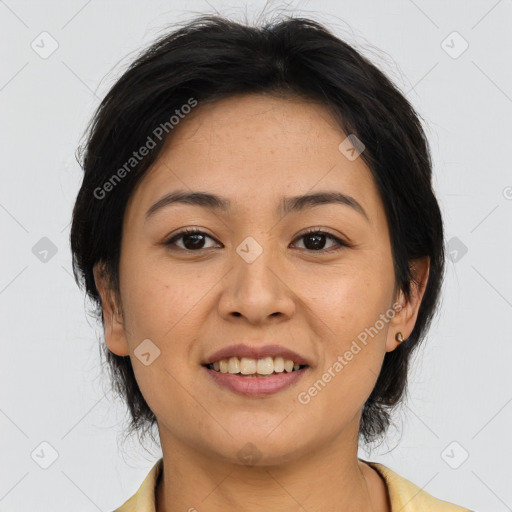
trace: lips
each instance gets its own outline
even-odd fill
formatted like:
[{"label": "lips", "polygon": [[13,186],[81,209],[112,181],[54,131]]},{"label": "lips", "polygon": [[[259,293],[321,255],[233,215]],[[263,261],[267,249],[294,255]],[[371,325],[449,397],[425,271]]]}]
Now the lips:
[{"label": "lips", "polygon": [[280,357],[291,360],[296,364],[301,365],[311,366],[311,362],[307,359],[294,351],[278,345],[268,345],[257,347],[244,344],[236,344],[221,349],[206,357],[200,364],[206,366],[224,359],[228,359],[232,357],[237,357],[240,359],[243,357],[255,359],[263,359],[267,357],[275,358]]},{"label": "lips", "polygon": [[220,390],[227,390],[235,394],[249,398],[259,398],[268,397],[298,385],[299,381],[311,370],[307,367],[290,373],[282,373],[270,375],[263,377],[251,376],[216,372],[205,367],[200,368],[215,386]]},{"label": "lips", "polygon": [[226,389],[236,394],[255,398],[268,396],[296,385],[303,376],[311,371],[311,361],[294,351],[278,345],[252,346],[245,344],[236,344],[221,349],[206,357],[201,364],[206,375],[221,389]]}]

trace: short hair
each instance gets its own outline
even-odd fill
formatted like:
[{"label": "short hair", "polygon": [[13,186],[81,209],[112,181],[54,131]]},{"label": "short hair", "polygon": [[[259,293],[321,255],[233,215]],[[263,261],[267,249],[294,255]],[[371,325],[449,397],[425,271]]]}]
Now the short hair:
[{"label": "short hair", "polygon": [[[303,18],[286,17],[258,26],[251,26],[216,16],[200,16],[161,37],[138,56],[107,93],[90,122],[85,143],[78,154],[84,174],[73,211],[70,238],[75,280],[93,302],[97,321],[104,323],[100,297],[94,281],[93,266],[101,261],[113,290],[119,298],[119,266],[123,220],[127,203],[135,187],[159,155],[166,139],[173,136],[169,126],[170,117],[192,98],[199,104],[218,101],[239,94],[260,93],[318,101],[327,106],[344,133],[354,135],[366,146],[360,156],[370,169],[383,203],[389,227],[396,286],[409,299],[414,278],[410,264],[413,259],[428,256],[430,260],[428,280],[413,331],[405,342],[386,354],[374,388],[363,407],[358,437],[368,443],[383,436],[390,424],[392,410],[401,400],[407,389],[407,375],[411,354],[424,338],[437,307],[444,270],[443,226],[440,209],[432,188],[432,167],[429,146],[418,115],[403,94],[379,69],[352,47],[316,21]],[[137,385],[129,356],[115,355],[103,344],[113,388],[125,401],[130,413],[129,432],[150,431],[157,421]],[[152,137],[155,145],[148,155],[127,169],[126,163],[156,129],[167,125],[166,137]],[[102,198],[105,183],[123,166],[126,171],[107,196]]]}]

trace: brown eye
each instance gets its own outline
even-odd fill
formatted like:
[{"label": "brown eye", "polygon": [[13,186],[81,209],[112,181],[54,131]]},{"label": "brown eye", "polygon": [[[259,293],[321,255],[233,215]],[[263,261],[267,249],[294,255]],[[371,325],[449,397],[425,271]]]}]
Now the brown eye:
[{"label": "brown eye", "polygon": [[203,248],[205,241],[205,236],[202,234],[196,233],[194,234],[187,234],[182,236],[183,244],[186,249],[190,250],[199,249]]},{"label": "brown eye", "polygon": [[[205,245],[208,239],[214,241],[214,239],[205,233],[198,230],[184,230],[174,236],[165,243],[166,246],[176,246],[178,249],[191,251],[195,251],[211,247]],[[176,242],[180,241],[181,245]]]},{"label": "brown eye", "polygon": [[320,250],[324,249],[327,239],[326,235],[319,233],[312,233],[314,234],[309,234],[304,237],[304,243],[305,247],[309,250]]},{"label": "brown eye", "polygon": [[[326,232],[320,231],[316,231],[311,231],[302,235],[295,240],[303,239],[303,247],[298,247],[308,250],[318,252],[326,252],[330,250],[334,247],[334,251],[344,246],[349,246],[338,238]],[[335,243],[326,248],[326,244],[330,241]]]}]

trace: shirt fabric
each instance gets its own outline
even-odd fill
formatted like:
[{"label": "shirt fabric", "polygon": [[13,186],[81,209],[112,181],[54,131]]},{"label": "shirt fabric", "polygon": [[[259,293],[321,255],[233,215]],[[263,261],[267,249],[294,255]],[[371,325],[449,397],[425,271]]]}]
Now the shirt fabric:
[{"label": "shirt fabric", "polygon": [[[385,480],[390,498],[392,512],[474,512],[469,509],[435,498],[414,484],[380,463],[363,461],[376,470]],[[142,483],[136,493],[114,512],[156,512],[155,505],[155,489],[162,471],[163,463],[163,458],[160,458],[155,464]]]}]

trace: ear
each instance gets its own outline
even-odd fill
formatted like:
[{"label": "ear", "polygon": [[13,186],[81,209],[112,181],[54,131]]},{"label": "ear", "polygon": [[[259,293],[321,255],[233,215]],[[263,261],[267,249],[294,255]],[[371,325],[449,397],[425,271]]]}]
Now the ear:
[{"label": "ear", "polygon": [[401,289],[395,299],[394,309],[396,312],[395,316],[391,319],[387,335],[386,348],[387,352],[393,351],[398,345],[395,337],[398,332],[401,332],[405,341],[412,332],[415,325],[423,296],[427,285],[430,265],[430,258],[427,256],[411,261],[410,266],[413,279],[411,286],[410,297],[408,301]]},{"label": "ear", "polygon": [[100,295],[103,315],[105,342],[109,350],[115,354],[121,356],[126,356],[130,354],[129,346],[126,337],[122,313],[117,303],[114,291],[111,287],[102,262],[98,262],[93,268],[93,271],[96,287]]}]

